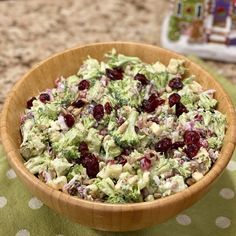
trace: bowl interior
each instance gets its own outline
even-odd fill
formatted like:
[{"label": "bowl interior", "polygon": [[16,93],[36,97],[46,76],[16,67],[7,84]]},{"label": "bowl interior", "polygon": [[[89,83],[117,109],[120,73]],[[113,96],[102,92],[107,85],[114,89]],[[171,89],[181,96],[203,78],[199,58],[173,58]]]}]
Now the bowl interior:
[{"label": "bowl interior", "polygon": [[[77,214],[65,209],[61,208],[60,204],[70,201],[70,204],[74,206],[86,203],[86,208],[95,208],[100,205],[99,203],[93,203],[71,197],[51,189],[32,176],[23,165],[23,160],[19,152],[19,146],[21,142],[21,138],[19,130],[20,122],[19,118],[23,113],[26,106],[26,102],[30,97],[38,94],[45,89],[54,87],[54,82],[57,77],[62,76],[66,77],[76,73],[83,61],[89,55],[99,60],[104,60],[104,54],[114,48],[119,52],[127,55],[140,57],[144,61],[148,63],[152,63],[158,60],[167,66],[171,58],[178,58],[185,59],[188,70],[186,76],[190,74],[196,75],[198,81],[202,84],[204,88],[216,89],[215,97],[218,101],[218,110],[226,115],[228,123],[228,127],[220,157],[209,173],[200,181],[187,190],[169,197],[155,201],[151,203],[131,204],[120,206],[113,206],[112,210],[119,212],[122,208],[125,212],[149,206],[155,210],[155,206],[161,207],[176,204],[182,197],[186,199],[192,197],[191,201],[181,204],[183,206],[167,210],[170,212],[163,217],[156,215],[157,219],[154,219],[148,223],[146,221],[146,226],[156,222],[160,222],[197,201],[202,195],[209,184],[212,183],[225,167],[230,159],[236,141],[235,120],[234,110],[229,98],[220,85],[204,70],[186,58],[164,49],[148,45],[132,43],[123,43],[115,42],[113,43],[103,43],[77,47],[55,55],[38,64],[25,75],[21,79],[14,87],[5,103],[1,120],[1,129],[2,141],[8,156],[8,160],[17,173],[30,189],[36,183],[32,192],[37,193],[46,204],[75,219]],[[102,204],[107,205],[99,210],[108,212],[111,208],[110,204]],[[56,205],[53,201],[56,198],[60,199]],[[45,196],[45,194],[51,195],[49,201]],[[123,230],[127,226],[129,222],[124,223]],[[101,226],[96,228],[104,229]],[[100,224],[105,223],[101,221]],[[92,223],[87,225],[91,226]]]}]

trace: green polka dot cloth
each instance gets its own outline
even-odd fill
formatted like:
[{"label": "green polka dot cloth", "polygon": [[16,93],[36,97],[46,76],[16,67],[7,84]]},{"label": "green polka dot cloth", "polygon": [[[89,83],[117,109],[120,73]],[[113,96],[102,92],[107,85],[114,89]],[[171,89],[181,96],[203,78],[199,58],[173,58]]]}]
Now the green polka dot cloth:
[{"label": "green polka dot cloth", "polygon": [[[226,170],[207,195],[196,204],[165,223],[139,231],[120,233],[102,232],[91,229],[72,222],[66,218],[57,214],[46,206],[38,199],[30,194],[17,177],[15,173],[10,167],[7,161],[1,145],[0,148],[0,236],[109,236],[113,235],[130,236],[167,236],[171,235],[176,236],[236,236],[236,199],[235,195],[236,191],[236,151]],[[226,89],[231,96],[236,106],[236,86],[233,86],[230,82],[211,71],[207,68]],[[196,61],[204,66],[202,62],[195,58]]]}]

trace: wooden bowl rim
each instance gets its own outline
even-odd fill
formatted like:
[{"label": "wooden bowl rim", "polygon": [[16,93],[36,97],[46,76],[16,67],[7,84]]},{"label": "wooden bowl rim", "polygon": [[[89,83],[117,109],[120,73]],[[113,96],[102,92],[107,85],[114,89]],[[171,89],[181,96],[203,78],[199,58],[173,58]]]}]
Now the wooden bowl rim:
[{"label": "wooden bowl rim", "polygon": [[[53,199],[58,199],[59,202],[94,210],[119,212],[120,211],[126,212],[127,211],[138,211],[143,210],[147,207],[149,208],[155,207],[155,208],[167,205],[175,204],[201,190],[202,190],[216,179],[221,173],[229,162],[236,143],[236,125],[235,112],[231,100],[221,85],[206,71],[200,66],[183,56],[169,50],[161,48],[160,47],[147,44],[132,42],[124,42],[117,41],[113,42],[95,43],[81,45],[65,50],[48,57],[34,66],[26,73],[20,79],[14,86],[10,92],[6,100],[2,111],[0,127],[2,143],[7,154],[7,158],[17,173],[19,172],[23,178],[26,178],[35,188],[39,188],[42,193]],[[229,111],[229,120],[231,124],[227,135],[228,141],[227,146],[227,155],[222,159],[220,155],[218,160],[207,174],[201,180],[182,191],[166,197],[149,202],[118,204],[95,202],[74,197],[54,189],[45,184],[27,170],[14,150],[12,142],[6,128],[8,109],[11,98],[14,94],[14,93],[28,75],[32,73],[36,69],[48,61],[60,55],[73,51],[89,47],[104,46],[112,46],[116,47],[117,45],[128,46],[134,46],[151,49],[159,50],[172,55],[172,57],[181,58],[203,72],[217,84],[221,89],[228,101]]]}]

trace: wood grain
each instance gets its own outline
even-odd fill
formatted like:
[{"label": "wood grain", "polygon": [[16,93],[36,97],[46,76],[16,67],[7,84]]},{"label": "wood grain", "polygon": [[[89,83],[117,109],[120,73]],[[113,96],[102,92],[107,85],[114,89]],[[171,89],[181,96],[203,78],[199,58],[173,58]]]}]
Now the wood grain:
[{"label": "wood grain", "polygon": [[[228,96],[222,87],[203,69],[186,58],[164,49],[149,45],[135,43],[115,42],[103,43],[86,45],[67,50],[51,57],[38,64],[27,73],[21,79],[13,88],[6,101],[2,112],[0,125],[2,142],[7,153],[8,161],[19,177],[32,193],[44,202],[49,207],[77,222],[83,225],[101,230],[114,231],[128,231],[141,229],[152,225],[161,223],[172,217],[193,204],[201,198],[220,175],[225,168],[230,159],[235,146],[236,138],[236,128],[235,113],[231,102]],[[228,126],[222,150],[219,158],[208,174],[201,180],[184,191],[168,197],[151,202],[131,204],[113,204],[91,202],[73,197],[51,188],[32,175],[23,165],[23,160],[19,152],[19,147],[21,140],[19,129],[19,117],[24,111],[26,103],[29,97],[37,94],[44,89],[53,87],[53,83],[56,78],[61,75],[66,76],[76,73],[83,60],[89,55],[102,61],[104,54],[115,47],[118,52],[132,56],[137,56],[147,63],[151,63],[158,60],[167,65],[171,58],[181,58],[185,59],[189,73],[196,75],[199,82],[206,88],[211,88],[216,90],[216,98],[219,102],[218,109],[227,116]]]}]

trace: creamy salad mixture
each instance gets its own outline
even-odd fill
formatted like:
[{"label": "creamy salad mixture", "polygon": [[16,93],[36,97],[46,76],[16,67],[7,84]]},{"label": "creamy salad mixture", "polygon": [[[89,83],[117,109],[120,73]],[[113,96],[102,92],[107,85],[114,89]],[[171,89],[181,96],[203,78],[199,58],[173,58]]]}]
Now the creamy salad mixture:
[{"label": "creamy salad mixture", "polygon": [[194,76],[185,76],[186,69],[183,60],[175,59],[170,60],[167,67],[158,61],[153,64],[148,64],[135,57],[118,54],[113,50],[105,56],[106,60],[101,62],[93,58],[87,58],[79,69],[77,74],[67,78],[61,77],[55,81],[55,88],[46,90],[28,100],[25,112],[21,119],[21,125],[22,143],[20,147],[21,154],[26,159],[25,166],[29,171],[51,187],[80,198],[95,201],[113,203],[129,203],[149,201],[167,196],[181,191],[198,181],[206,174],[217,159],[223,142],[226,128],[226,116],[216,110],[217,102],[214,98],[214,89],[206,90],[196,81]]}]

